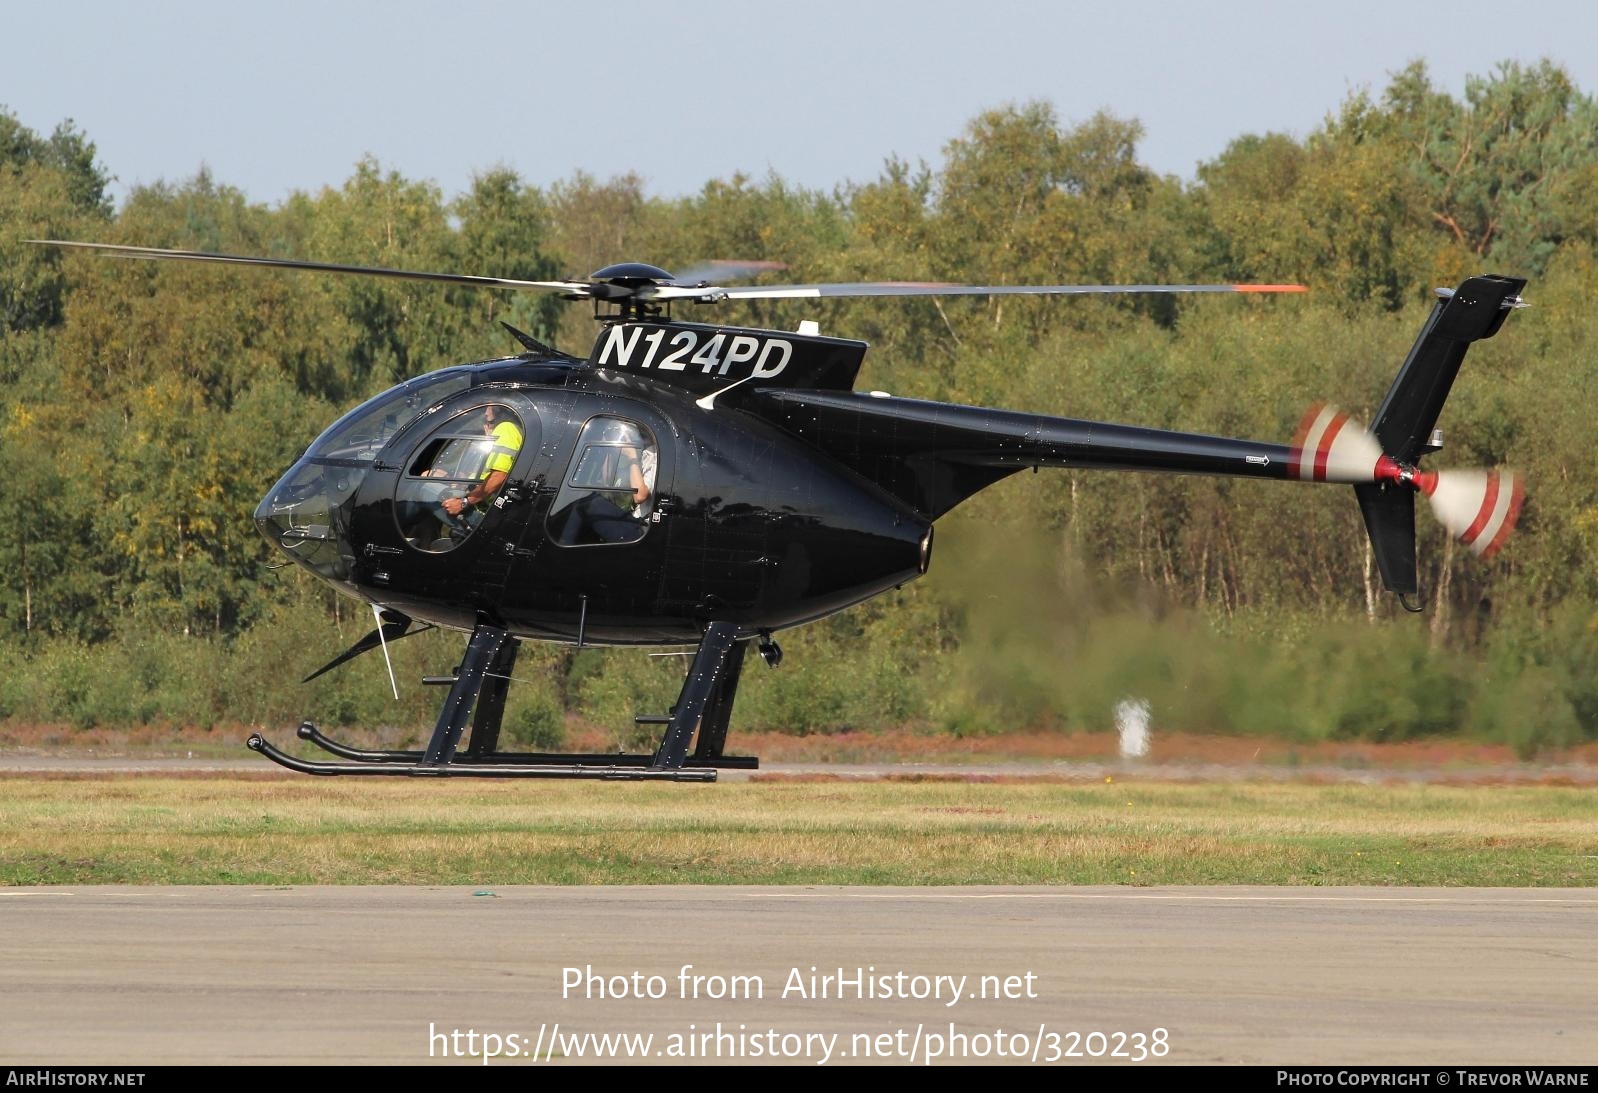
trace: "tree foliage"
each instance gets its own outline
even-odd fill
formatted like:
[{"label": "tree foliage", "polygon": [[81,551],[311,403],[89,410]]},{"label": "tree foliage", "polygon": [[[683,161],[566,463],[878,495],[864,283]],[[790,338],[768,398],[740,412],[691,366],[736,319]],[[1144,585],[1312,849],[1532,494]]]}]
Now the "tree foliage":
[{"label": "tree foliage", "polygon": [[[1505,64],[1451,96],[1419,62],[1337,105],[1309,136],[1241,135],[1183,183],[1139,161],[1140,123],[1105,112],[1071,123],[1045,102],[1002,105],[970,121],[933,164],[887,160],[877,178],[813,192],[776,177],[713,179],[691,197],[649,197],[639,175],[600,180],[579,172],[544,190],[495,167],[454,198],[367,158],[341,183],[267,207],[207,173],[139,188],[114,209],[93,143],[68,121],[43,137],[0,109],[0,543],[0,643],[25,663],[72,681],[100,662],[151,680],[182,662],[184,641],[239,664],[321,660],[352,623],[350,605],[299,578],[274,575],[249,513],[275,477],[340,410],[410,375],[510,350],[497,319],[577,349],[592,332],[586,311],[544,296],[66,255],[25,240],[76,238],[532,279],[585,275],[612,261],[645,260],[682,271],[719,259],[780,263],[782,280],[934,279],[999,283],[1305,281],[1309,298],[762,302],[717,315],[729,322],[790,327],[804,317],[874,344],[862,382],[897,393],[1224,434],[1285,439],[1308,403],[1329,398],[1369,418],[1430,304],[1432,288],[1483,270],[1530,276],[1535,307],[1474,351],[1446,412],[1444,465],[1513,463],[1533,487],[1520,534],[1498,562],[1479,564],[1422,523],[1422,580],[1438,600],[1430,621],[1414,625],[1383,600],[1351,498],[1281,485],[1070,472],[1010,479],[953,514],[932,575],[917,589],[827,622],[792,639],[813,669],[750,685],[744,715],[759,723],[804,730],[917,719],[971,732],[975,710],[1070,727],[1101,723],[1118,687],[1156,692],[1190,726],[1256,731],[1283,709],[1303,733],[1409,735],[1471,726],[1530,746],[1598,732],[1588,663],[1598,656],[1598,467],[1583,407],[1598,371],[1591,287],[1598,279],[1598,104],[1553,63]],[[97,707],[75,686],[0,685],[0,714],[141,719],[186,703],[221,717],[236,703],[281,714],[241,669],[147,690],[167,698]],[[668,666],[641,673],[602,659],[556,655],[523,720],[543,732],[561,707],[611,713],[673,687]],[[1518,695],[1560,727],[1534,739],[1513,725],[1504,694]],[[1374,625],[1394,657],[1374,662],[1357,634]],[[1352,700],[1363,677],[1378,697]],[[340,711],[370,717],[364,697]]]}]

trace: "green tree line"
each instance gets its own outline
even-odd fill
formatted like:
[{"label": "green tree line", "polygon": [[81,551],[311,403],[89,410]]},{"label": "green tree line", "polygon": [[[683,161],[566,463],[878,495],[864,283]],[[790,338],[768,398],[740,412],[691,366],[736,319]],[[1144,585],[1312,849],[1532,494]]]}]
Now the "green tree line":
[{"label": "green tree line", "polygon": [[[579,275],[626,258],[682,269],[717,258],[780,261],[787,281],[906,279],[999,283],[1264,281],[1307,283],[1306,298],[978,299],[721,305],[718,321],[790,327],[802,318],[872,343],[862,384],[904,395],[1284,441],[1309,403],[1328,399],[1369,418],[1430,307],[1433,288],[1481,271],[1529,277],[1532,306],[1472,353],[1446,410],[1440,466],[1513,465],[1531,490],[1519,532],[1498,559],[1482,564],[1421,517],[1420,560],[1431,612],[1410,618],[1383,595],[1349,491],[1187,478],[1063,472],[1019,476],[973,499],[944,522],[931,576],[899,593],[791,635],[783,671],[751,673],[737,723],[805,733],[909,723],[952,732],[1103,728],[1116,701],[1130,693],[1154,703],[1156,724],[1198,730],[1387,738],[1469,731],[1535,748],[1598,737],[1597,473],[1587,420],[1598,322],[1590,305],[1598,255],[1598,103],[1548,62],[1503,65],[1451,96],[1418,63],[1339,104],[1309,136],[1243,135],[1202,165],[1188,183],[1139,162],[1140,123],[1105,112],[1072,124],[1040,101],[994,108],[969,122],[933,165],[888,159],[877,178],[814,192],[774,176],[712,180],[690,197],[650,197],[636,174],[601,180],[579,172],[545,189],[496,168],[457,197],[364,159],[346,181],[268,207],[210,175],[136,188],[117,207],[90,137],[66,122],[45,137],[0,108],[0,638],[0,717],[49,723],[426,722],[431,695],[386,700],[386,676],[362,661],[304,689],[288,684],[369,627],[361,609],[277,564],[249,518],[258,499],[318,431],[354,402],[431,368],[512,352],[497,318],[582,352],[594,333],[588,311],[538,296],[350,278],[105,259],[32,246],[27,239],[66,238],[535,279]],[[566,713],[623,724],[635,709],[670,702],[682,665],[628,654],[533,650],[511,717],[528,732],[552,732]],[[419,672],[454,662],[453,638],[409,642]]]}]

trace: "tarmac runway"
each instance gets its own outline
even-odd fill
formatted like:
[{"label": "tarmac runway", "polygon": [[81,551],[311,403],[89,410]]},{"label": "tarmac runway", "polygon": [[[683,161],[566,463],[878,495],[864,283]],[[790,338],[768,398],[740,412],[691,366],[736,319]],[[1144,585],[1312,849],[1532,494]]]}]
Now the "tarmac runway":
[{"label": "tarmac runway", "polygon": [[826,1063],[955,1061],[1150,1064],[1598,1064],[1598,890],[987,888],[932,889],[689,887],[595,888],[81,887],[0,889],[0,1064],[133,1065],[184,1063],[412,1064],[467,1061],[453,1055],[497,1045],[501,1067],[574,1061],[606,1052],[588,1033],[652,1036],[609,1046],[608,1054],[641,1062],[693,1061]]}]

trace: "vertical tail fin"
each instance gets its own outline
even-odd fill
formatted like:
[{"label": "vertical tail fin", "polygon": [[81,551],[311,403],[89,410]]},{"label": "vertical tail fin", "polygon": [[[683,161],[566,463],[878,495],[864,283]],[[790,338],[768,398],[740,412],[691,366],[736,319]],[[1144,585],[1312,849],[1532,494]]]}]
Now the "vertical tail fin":
[{"label": "vertical tail fin", "polygon": [[1416,597],[1419,591],[1415,543],[1414,491],[1382,483],[1363,483],[1354,487],[1384,587],[1404,599]]},{"label": "vertical tail fin", "polygon": [[[1411,466],[1430,449],[1432,433],[1470,343],[1494,336],[1512,309],[1523,305],[1520,296],[1526,279],[1483,275],[1469,278],[1451,293],[1439,289],[1437,302],[1375,416],[1371,430],[1385,453],[1398,463]],[[1404,598],[1419,594],[1414,539],[1413,492],[1397,482],[1356,486],[1356,493],[1385,586]],[[1495,550],[1512,527],[1519,510],[1517,479],[1514,509],[1496,530],[1490,549]],[[1453,534],[1461,535],[1465,529],[1455,529],[1433,492],[1436,513]]]},{"label": "vertical tail fin", "polygon": [[1297,477],[1352,482],[1385,587],[1407,601],[1419,592],[1415,545],[1414,496],[1418,490],[1426,495],[1439,522],[1480,556],[1491,558],[1513,529],[1524,495],[1519,476],[1504,471],[1420,471],[1415,462],[1434,448],[1430,438],[1470,343],[1494,336],[1511,310],[1524,305],[1519,297],[1526,280],[1486,274],[1468,279],[1454,291],[1440,289],[1435,305],[1377,413],[1368,434],[1331,407],[1313,407],[1301,426],[1290,466],[1299,470]]},{"label": "vertical tail fin", "polygon": [[1437,302],[1373,420],[1371,430],[1385,452],[1400,463],[1411,464],[1425,454],[1432,432],[1470,343],[1494,336],[1511,310],[1523,305],[1520,296],[1526,279],[1484,275],[1470,278],[1453,291],[1439,289]]}]

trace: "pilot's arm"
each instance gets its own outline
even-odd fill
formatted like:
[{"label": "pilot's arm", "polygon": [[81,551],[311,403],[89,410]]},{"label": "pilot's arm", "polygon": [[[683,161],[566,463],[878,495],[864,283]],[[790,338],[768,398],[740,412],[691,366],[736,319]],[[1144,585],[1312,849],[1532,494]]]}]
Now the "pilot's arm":
[{"label": "pilot's arm", "polygon": [[519,450],[522,442],[521,432],[508,422],[503,422],[495,430],[493,438],[497,446],[489,460],[490,469],[487,475],[477,483],[461,498],[449,498],[442,503],[443,510],[452,517],[493,497],[506,482],[516,454]]},{"label": "pilot's arm", "polygon": [[452,516],[457,516],[467,508],[475,506],[495,495],[504,484],[508,477],[507,472],[495,470],[490,472],[488,476],[479,482],[461,498],[447,498],[442,503],[445,512]]}]

